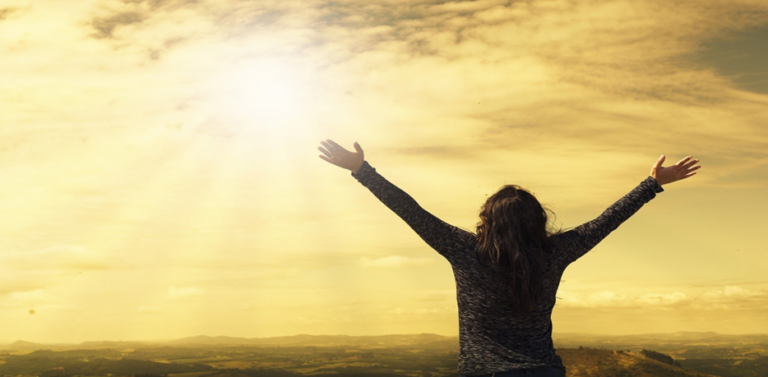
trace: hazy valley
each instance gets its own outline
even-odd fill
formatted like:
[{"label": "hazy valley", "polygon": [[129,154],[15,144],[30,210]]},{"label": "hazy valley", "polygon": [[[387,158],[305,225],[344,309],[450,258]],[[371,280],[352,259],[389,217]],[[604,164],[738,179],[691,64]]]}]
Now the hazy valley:
[{"label": "hazy valley", "polygon": [[[412,335],[360,336],[319,336],[301,335],[272,338],[245,338],[201,336],[162,342],[87,342],[79,344],[38,344],[21,341],[0,345],[0,376],[31,377],[118,376],[219,377],[280,377],[325,375],[382,377],[397,376],[432,377],[457,376],[456,367],[458,339],[431,334]],[[682,377],[686,376],[757,377],[768,376],[768,335],[724,335],[712,333],[676,333],[628,336],[600,336],[584,334],[560,334],[555,337],[556,347],[572,377]]]}]

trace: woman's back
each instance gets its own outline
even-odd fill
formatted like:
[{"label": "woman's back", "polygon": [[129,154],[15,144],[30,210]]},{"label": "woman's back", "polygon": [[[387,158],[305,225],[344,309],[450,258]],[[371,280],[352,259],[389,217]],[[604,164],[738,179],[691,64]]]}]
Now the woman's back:
[{"label": "woman's back", "polygon": [[483,374],[516,369],[529,369],[548,366],[564,370],[561,360],[555,353],[551,335],[552,331],[551,314],[555,304],[557,290],[563,270],[559,268],[548,269],[543,277],[543,291],[530,314],[522,316],[517,313],[499,280],[493,278],[493,271],[487,262],[480,259],[474,251],[476,235],[459,229],[456,246],[458,250],[449,250],[453,257],[449,260],[453,268],[456,284],[460,330],[459,372],[463,374]]}]

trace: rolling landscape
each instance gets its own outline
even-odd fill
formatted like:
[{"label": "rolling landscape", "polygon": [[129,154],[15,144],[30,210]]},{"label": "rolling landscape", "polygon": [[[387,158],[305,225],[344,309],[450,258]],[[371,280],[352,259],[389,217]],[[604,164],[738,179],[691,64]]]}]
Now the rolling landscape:
[{"label": "rolling landscape", "polygon": [[[38,344],[20,340],[0,346],[0,376],[28,377],[121,376],[218,377],[275,377],[336,375],[343,376],[393,377],[398,376],[427,377],[457,376],[456,365],[459,339],[432,334],[361,336],[334,336],[302,335],[267,338],[248,338],[199,336],[169,341],[139,342],[106,341],[75,344]],[[555,337],[556,347],[572,377],[682,377],[686,376],[755,377],[768,375],[768,335],[730,335],[683,332],[679,333],[624,336],[603,336],[583,334],[563,334]]]}]

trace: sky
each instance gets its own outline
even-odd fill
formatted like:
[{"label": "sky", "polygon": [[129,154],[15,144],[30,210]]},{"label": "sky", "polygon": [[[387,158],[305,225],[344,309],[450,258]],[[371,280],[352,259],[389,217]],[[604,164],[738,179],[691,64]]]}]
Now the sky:
[{"label": "sky", "polygon": [[702,161],[697,176],[671,184],[592,251],[565,270],[553,316],[554,333],[630,334],[704,330],[732,334],[768,332],[767,232],[768,194],[768,3],[762,0],[662,1],[587,0],[475,1],[385,0],[293,1],[135,0],[0,0],[0,341],[75,342],[94,340],[163,340],[203,334],[254,337],[312,334],[366,335],[424,333],[458,336],[455,285],[450,265],[346,171],[318,159],[320,140],[332,139],[351,150],[357,140],[371,166],[443,221],[472,231],[484,199],[507,183],[525,186],[558,215],[555,222],[565,230],[592,219],[646,178],[652,165],[664,153],[668,164],[690,155]]}]

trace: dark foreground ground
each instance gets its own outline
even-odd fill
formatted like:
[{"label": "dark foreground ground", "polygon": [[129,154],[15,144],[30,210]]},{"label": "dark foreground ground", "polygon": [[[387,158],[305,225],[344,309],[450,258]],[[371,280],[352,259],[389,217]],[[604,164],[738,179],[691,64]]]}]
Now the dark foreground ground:
[{"label": "dark foreground ground", "polygon": [[[404,376],[425,377],[458,376],[456,369],[458,343],[456,338],[427,334],[371,337],[323,336],[303,336],[261,339],[197,337],[159,344],[116,342],[94,342],[77,345],[42,345],[20,342],[0,347],[0,372],[0,376],[31,377],[97,377],[139,376],[198,377],[261,377],[348,376],[383,377]],[[562,340],[556,344],[571,377],[684,377],[688,376],[755,377],[768,377],[768,341],[708,339],[689,340],[613,338],[608,342],[576,338],[571,341],[585,343],[579,347]]]}]

